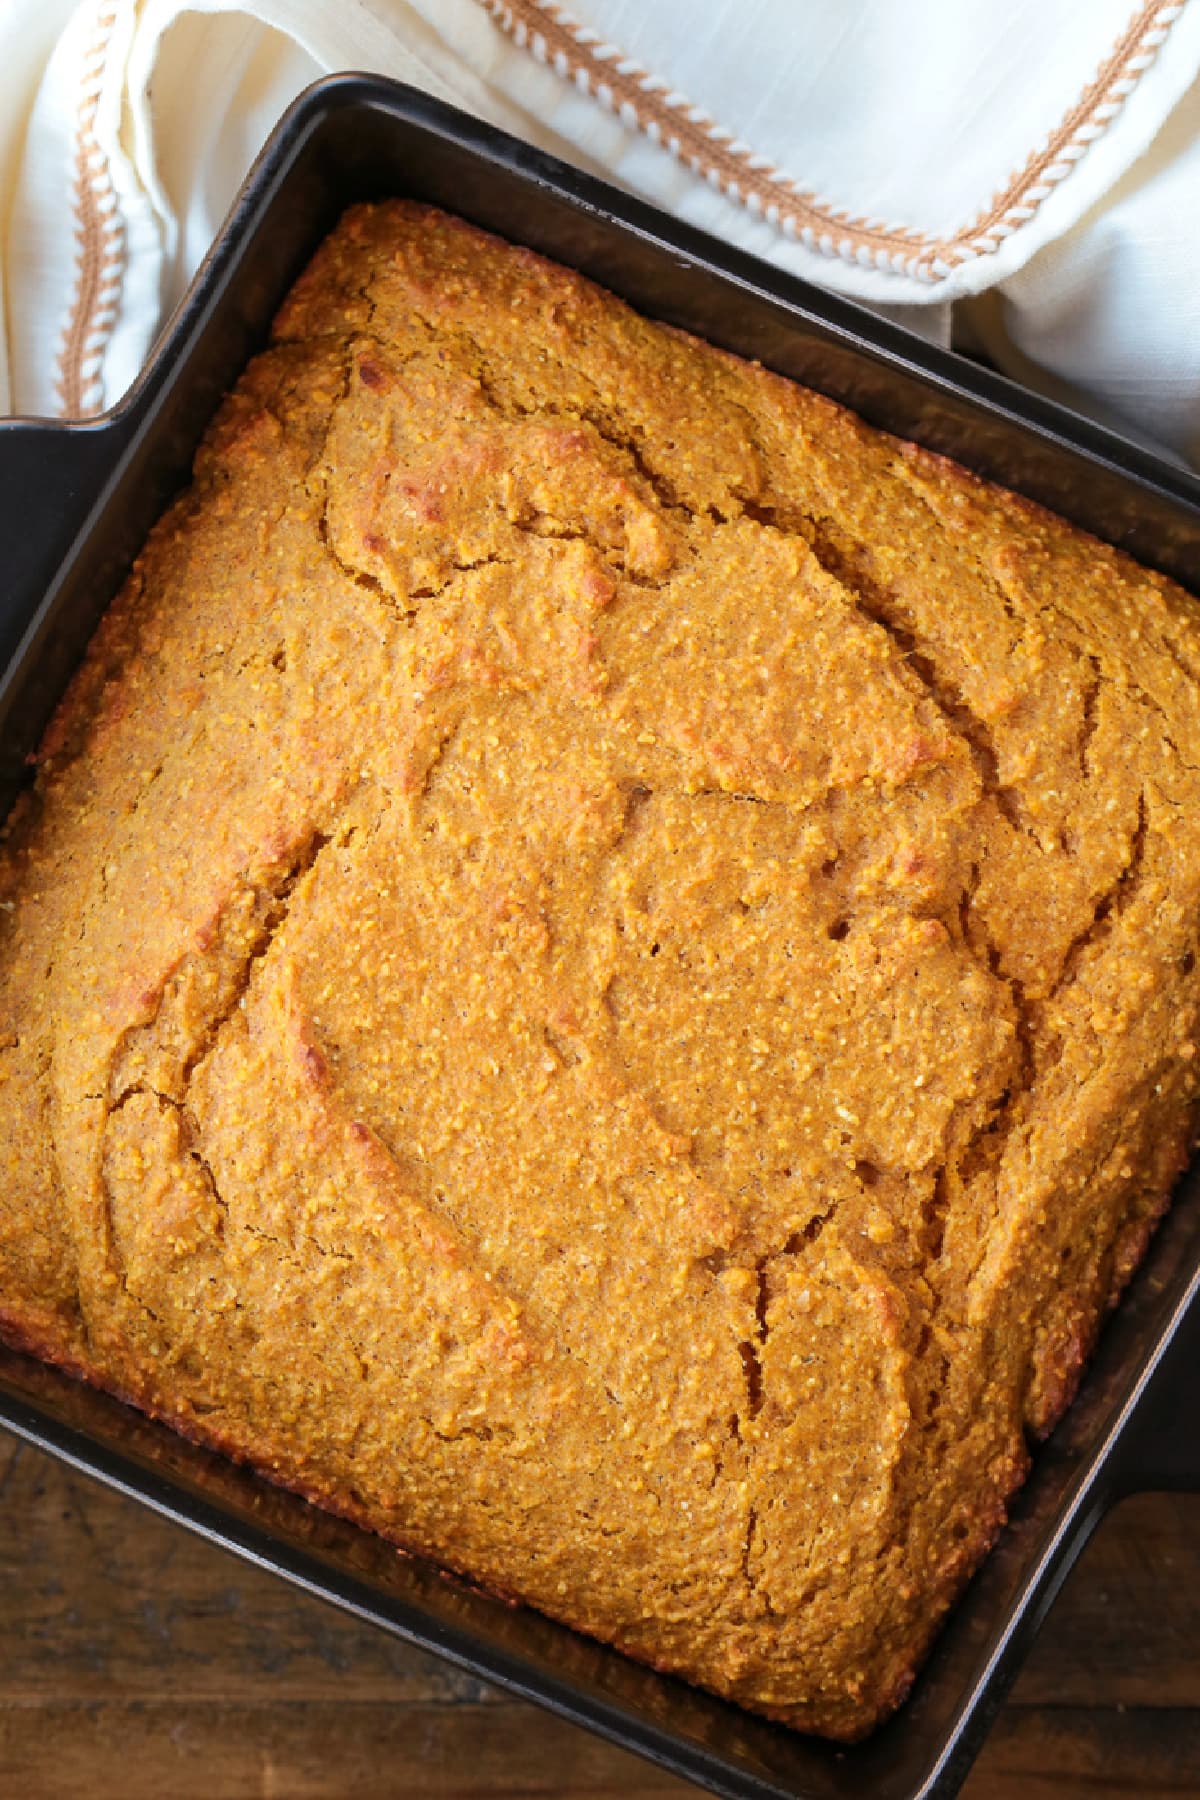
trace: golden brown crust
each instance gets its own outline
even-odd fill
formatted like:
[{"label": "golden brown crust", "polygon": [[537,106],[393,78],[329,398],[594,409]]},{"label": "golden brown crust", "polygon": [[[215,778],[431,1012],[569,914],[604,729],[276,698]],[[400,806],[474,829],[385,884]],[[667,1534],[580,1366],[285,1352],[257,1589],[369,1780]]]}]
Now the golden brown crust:
[{"label": "golden brown crust", "polygon": [[0,1331],[408,1546],[760,1711],[839,1738],[859,1735],[901,1699],[943,1613],[998,1531],[1033,1437],[1053,1425],[1189,1151],[1196,1105],[1200,629],[1186,596],[1075,530],[771,375],[639,318],[579,278],[436,213],[400,203],[353,210],[318,254],[199,452],[195,485],[158,526],[45,739],[36,791],[8,827],[0,979]]}]

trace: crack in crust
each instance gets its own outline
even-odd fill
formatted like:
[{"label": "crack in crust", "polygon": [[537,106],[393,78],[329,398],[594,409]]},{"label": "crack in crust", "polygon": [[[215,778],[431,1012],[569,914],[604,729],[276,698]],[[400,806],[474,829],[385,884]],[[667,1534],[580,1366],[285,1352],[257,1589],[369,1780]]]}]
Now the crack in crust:
[{"label": "crack in crust", "polygon": [[[215,1051],[222,1031],[241,1006],[257,967],[268,955],[287,920],[292,898],[303,879],[312,872],[321,854],[336,836],[342,810],[323,830],[313,826],[274,880],[238,888],[237,899],[244,903],[237,911],[248,912],[248,931],[225,968],[213,1008],[199,1020],[181,1054],[179,1044],[168,1052],[173,1077],[168,1090],[126,1075],[131,1061],[137,1066],[159,1048],[156,1035],[163,1009],[191,964],[209,960],[209,948],[171,972],[161,987],[152,1016],[128,1029],[113,1048],[109,1079],[109,1111],[117,1111],[132,1093],[146,1089],[173,1103],[185,1104],[195,1070]],[[211,939],[220,949],[221,926],[234,910],[230,905],[212,928]]]},{"label": "crack in crust", "polygon": [[1149,827],[1147,800],[1144,790],[1138,797],[1136,824],[1125,862],[1109,887],[1096,901],[1092,919],[1069,945],[1058,981],[1048,997],[1052,1000],[1075,979],[1079,969],[1090,953],[1111,931],[1113,920],[1129,907],[1143,874]]},{"label": "crack in crust", "polygon": [[[250,930],[220,982],[211,1009],[201,1016],[181,1044],[176,1020],[170,1021],[175,1043],[164,1044],[158,1040],[162,1016],[196,961],[205,962],[207,951],[189,959],[164,982],[151,1018],[128,1029],[116,1043],[110,1062],[104,1115],[97,1131],[102,1144],[113,1122],[137,1096],[149,1096],[176,1115],[187,1155],[200,1172],[223,1220],[229,1212],[205,1152],[202,1133],[189,1097],[196,1070],[216,1051],[226,1026],[242,1006],[257,967],[268,956],[286,922],[294,894],[337,831],[336,819],[325,831],[312,829],[274,881],[242,892],[251,899]],[[112,1196],[106,1180],[102,1160],[99,1175],[109,1267],[127,1297],[155,1317],[151,1309],[132,1290],[120,1253]],[[218,921],[211,934],[219,943],[222,921]]]}]

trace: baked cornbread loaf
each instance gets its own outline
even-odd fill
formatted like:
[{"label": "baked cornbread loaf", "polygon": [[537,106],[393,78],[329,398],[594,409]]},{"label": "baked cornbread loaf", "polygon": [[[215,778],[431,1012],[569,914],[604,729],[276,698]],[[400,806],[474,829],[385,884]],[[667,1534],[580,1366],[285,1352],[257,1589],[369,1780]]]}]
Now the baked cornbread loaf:
[{"label": "baked cornbread loaf", "polygon": [[1034,1439],[1053,1423],[1186,1158],[1196,1120],[1200,905],[1200,627],[1183,593],[1064,524],[772,375],[641,318],[583,280],[439,214],[401,202],[352,210],[317,255],[199,452],[193,485],[157,527],[57,714],[3,849],[0,972],[0,1315],[7,1338],[74,1369],[312,1498],[645,1659],[797,1726],[849,1739],[897,1704],[947,1607],[995,1536]]}]

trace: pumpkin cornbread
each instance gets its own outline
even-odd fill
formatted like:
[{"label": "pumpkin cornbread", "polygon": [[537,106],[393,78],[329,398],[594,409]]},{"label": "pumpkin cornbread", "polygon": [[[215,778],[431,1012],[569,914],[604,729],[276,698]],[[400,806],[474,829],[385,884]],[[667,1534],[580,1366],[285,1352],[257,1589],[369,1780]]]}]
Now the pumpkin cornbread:
[{"label": "pumpkin cornbread", "polygon": [[354,1519],[625,1649],[792,1725],[850,1739],[899,1703],[944,1612],[994,1538],[1035,1438],[1052,1426],[1183,1165],[1196,1125],[1200,909],[1200,625],[1181,591],[1039,510],[763,371],[637,316],[585,281],[430,210],[399,202],[351,211],[305,273],[198,454],[194,484],[157,527],[58,712],[0,857],[0,1326],[5,1334]]}]

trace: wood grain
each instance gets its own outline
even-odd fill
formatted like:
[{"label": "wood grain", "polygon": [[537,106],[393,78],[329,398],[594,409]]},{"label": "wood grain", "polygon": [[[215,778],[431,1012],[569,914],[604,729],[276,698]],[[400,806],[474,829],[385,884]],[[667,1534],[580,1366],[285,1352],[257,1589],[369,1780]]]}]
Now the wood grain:
[{"label": "wood grain", "polygon": [[[301,1800],[569,1796],[585,1800],[629,1800],[694,1793],[690,1786],[288,1589],[26,1448],[0,1435],[0,1794],[27,1800]],[[1073,1574],[964,1792],[967,1800],[1062,1800],[1099,1794],[1113,1800],[1200,1796],[1200,1497],[1149,1495],[1129,1502],[1108,1521]]]}]

